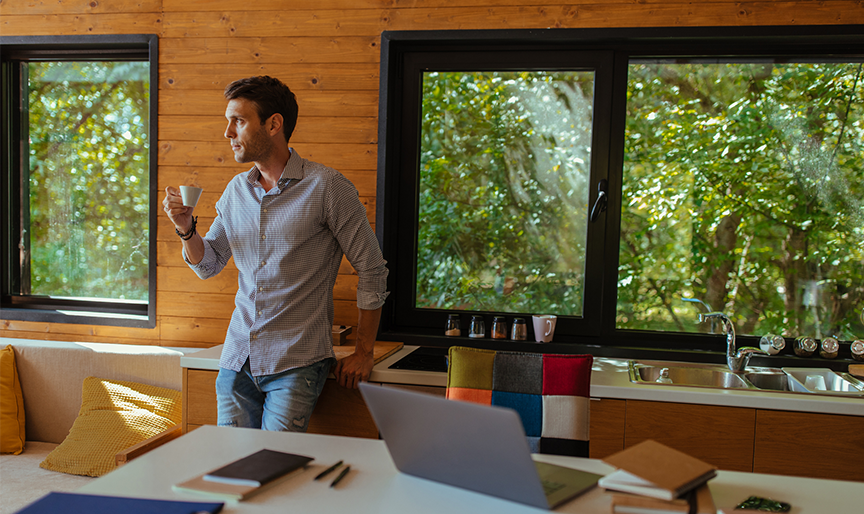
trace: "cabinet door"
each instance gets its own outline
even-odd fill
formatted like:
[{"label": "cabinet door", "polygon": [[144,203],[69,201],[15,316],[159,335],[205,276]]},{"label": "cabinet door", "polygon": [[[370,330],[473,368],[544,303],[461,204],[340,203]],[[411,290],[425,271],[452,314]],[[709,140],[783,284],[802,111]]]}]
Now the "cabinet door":
[{"label": "cabinet door", "polygon": [[631,400],[627,400],[625,446],[629,447],[647,439],[652,439],[712,464],[721,469],[751,472],[753,468],[753,456],[755,421],[755,409],[744,408]]},{"label": "cabinet door", "polygon": [[339,386],[335,380],[328,379],[318,400],[308,425],[308,433],[314,433],[378,439],[378,430],[358,389],[349,389]]},{"label": "cabinet door", "polygon": [[860,465],[864,460],[864,417],[839,415],[780,411],[757,410],[754,463],[754,472],[808,477],[864,481],[864,468]]},{"label": "cabinet door", "polygon": [[592,398],[590,402],[590,423],[589,434],[590,440],[589,449],[591,458],[603,458],[624,449],[626,406],[626,400]]},{"label": "cabinet door", "polygon": [[192,369],[184,368],[183,385],[183,420],[182,424],[184,433],[205,424],[213,425],[217,424],[217,416],[215,383],[218,371]]}]

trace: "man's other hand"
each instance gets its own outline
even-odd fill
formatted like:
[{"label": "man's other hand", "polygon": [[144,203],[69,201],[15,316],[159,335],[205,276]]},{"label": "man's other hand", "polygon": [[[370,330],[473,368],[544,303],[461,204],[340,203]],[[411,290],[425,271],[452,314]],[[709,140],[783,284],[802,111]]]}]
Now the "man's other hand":
[{"label": "man's other hand", "polygon": [[360,382],[368,380],[374,365],[374,358],[371,354],[367,356],[356,352],[348,356],[337,362],[334,372],[336,378],[339,385],[348,388],[357,389]]}]

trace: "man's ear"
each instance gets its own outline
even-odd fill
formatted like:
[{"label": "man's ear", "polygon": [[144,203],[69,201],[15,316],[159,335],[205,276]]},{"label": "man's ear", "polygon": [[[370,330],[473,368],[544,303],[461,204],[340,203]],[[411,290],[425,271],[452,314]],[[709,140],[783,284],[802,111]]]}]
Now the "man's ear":
[{"label": "man's ear", "polygon": [[274,113],[266,122],[266,124],[268,131],[271,136],[275,136],[283,128],[284,122],[283,116],[279,113]]}]

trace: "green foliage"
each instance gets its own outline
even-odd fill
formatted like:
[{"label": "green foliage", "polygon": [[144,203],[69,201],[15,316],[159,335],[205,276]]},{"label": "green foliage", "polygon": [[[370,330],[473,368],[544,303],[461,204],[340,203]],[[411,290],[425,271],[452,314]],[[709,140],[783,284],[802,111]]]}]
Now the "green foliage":
[{"label": "green foliage", "polygon": [[420,168],[417,289],[416,302],[419,307],[446,309],[473,309],[497,312],[546,312],[578,316],[582,314],[592,116],[593,72],[446,73],[436,72],[424,75]]},{"label": "green foliage", "polygon": [[143,62],[30,62],[29,67],[29,210],[30,273],[22,279],[33,295],[144,300],[148,299],[149,213],[149,63]]},{"label": "green foliage", "polygon": [[857,316],[864,298],[864,161],[864,123],[862,71],[860,64],[631,64],[628,93],[617,318],[618,328],[702,332],[708,327],[697,325],[693,304],[681,302],[680,297],[713,298],[712,308],[730,313],[740,333],[759,335],[771,332],[787,335],[836,336],[847,339],[861,337],[864,330]]}]

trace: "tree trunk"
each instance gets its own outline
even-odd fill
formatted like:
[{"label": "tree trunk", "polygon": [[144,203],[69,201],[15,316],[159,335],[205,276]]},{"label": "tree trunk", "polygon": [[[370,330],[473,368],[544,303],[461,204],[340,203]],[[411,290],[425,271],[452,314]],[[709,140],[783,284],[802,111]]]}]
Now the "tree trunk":
[{"label": "tree trunk", "polygon": [[742,219],[740,215],[734,213],[722,218],[714,234],[714,243],[715,253],[710,274],[707,283],[705,302],[713,309],[722,312],[725,307],[728,291],[729,276],[734,268],[735,260],[734,252],[737,242],[737,229]]}]

